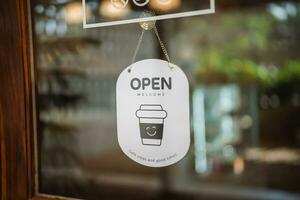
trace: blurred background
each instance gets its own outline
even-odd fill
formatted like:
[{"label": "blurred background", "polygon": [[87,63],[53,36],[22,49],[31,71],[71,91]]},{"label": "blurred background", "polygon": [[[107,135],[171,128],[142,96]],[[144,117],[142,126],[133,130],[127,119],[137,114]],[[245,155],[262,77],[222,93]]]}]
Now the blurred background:
[{"label": "blurred background", "polygon": [[[300,199],[300,1],[260,0],[216,0],[216,14],[178,19],[159,21],[157,26],[170,55],[171,61],[182,68],[189,78],[191,95],[191,131],[192,143],[189,153],[181,162],[168,168],[154,169],[138,165],[124,155],[118,145],[116,129],[115,87],[118,76],[124,68],[130,65],[141,30],[138,24],[124,25],[83,30],[82,25],[82,2],[78,0],[32,0],[32,7],[34,30],[34,47],[36,80],[37,134],[39,193],[90,200],[127,200],[199,200],[230,200],[259,199],[281,200]],[[139,15],[142,10],[148,9],[160,14],[192,10],[196,7],[205,9],[209,7],[209,1],[189,0],[171,0],[161,6],[158,0],[151,0],[145,8],[136,6],[130,2],[126,8],[121,10],[112,7],[109,0],[87,0],[87,8],[88,22],[99,22],[107,20],[128,19]],[[138,60],[152,58],[165,58],[153,32],[147,31],[138,54]]]}]

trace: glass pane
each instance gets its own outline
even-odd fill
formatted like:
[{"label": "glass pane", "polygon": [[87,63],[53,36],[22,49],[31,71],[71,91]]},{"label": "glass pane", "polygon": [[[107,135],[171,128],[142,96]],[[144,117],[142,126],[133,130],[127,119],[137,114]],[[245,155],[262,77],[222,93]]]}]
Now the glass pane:
[{"label": "glass pane", "polygon": [[193,2],[177,0],[114,0],[98,1],[90,0],[84,0],[85,5],[86,17],[87,24],[96,23],[102,23],[115,21],[126,20],[130,20],[142,17],[147,17],[142,14],[146,10],[150,12],[156,12],[157,16],[173,14],[181,13],[186,12],[193,12],[198,11],[209,10],[212,8],[211,4],[211,0],[193,1]]},{"label": "glass pane", "polygon": [[[102,199],[114,200],[125,199],[133,200],[174,199],[186,200],[193,199],[221,200],[226,199],[266,199],[279,200],[300,199],[300,28],[300,5],[298,1],[279,2],[274,0],[264,1],[217,1],[217,14],[211,15],[161,21],[157,24],[159,32],[173,62],[184,70],[189,79],[191,95],[191,134],[192,142],[188,155],[180,162],[170,167],[157,169],[145,167],[135,163],[124,155],[117,144],[115,87],[118,76],[125,67],[130,65],[141,31],[139,24],[133,24],[83,30],[82,25],[82,8],[81,1],[71,0],[56,0],[50,1],[32,0],[34,25],[36,86],[38,171],[38,192],[42,194],[70,197],[87,200]],[[152,58],[164,58],[154,33],[147,30],[136,60]],[[101,8],[108,1],[89,1],[91,19],[98,19]],[[192,7],[199,0],[189,0]],[[132,13],[138,8],[132,7]]]}]

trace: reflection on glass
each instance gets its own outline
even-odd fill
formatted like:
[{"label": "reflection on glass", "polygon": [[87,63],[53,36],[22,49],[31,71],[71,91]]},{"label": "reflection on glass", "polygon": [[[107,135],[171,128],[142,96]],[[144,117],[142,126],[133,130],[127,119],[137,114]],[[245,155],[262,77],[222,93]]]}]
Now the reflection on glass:
[{"label": "reflection on glass", "polygon": [[127,15],[130,11],[130,5],[127,6],[121,9],[116,6],[109,1],[104,1],[103,3],[102,1],[99,12],[105,17],[114,19],[115,18],[121,18]]},{"label": "reflection on glass", "polygon": [[[254,89],[239,88],[238,85],[229,84],[225,84],[221,86],[208,86],[195,89],[193,97],[194,109],[194,117],[195,147],[196,151],[195,155],[196,159],[196,171],[201,174],[204,173],[211,173],[217,169],[220,164],[228,165],[231,169],[232,172],[235,172],[235,167],[239,168],[238,173],[241,173],[242,165],[240,161],[240,157],[243,152],[240,152],[248,146],[257,146],[257,140],[251,141],[243,140],[243,135],[250,131],[252,138],[257,138],[256,121],[252,120],[258,117],[252,114],[257,112],[257,110],[250,110],[255,107],[257,100],[255,99],[256,95]],[[250,98],[254,95],[254,99]],[[244,148],[240,147],[244,144]],[[254,106],[250,107],[252,103]]]},{"label": "reflection on glass", "polygon": [[181,0],[154,0],[149,2],[149,6],[155,10],[161,12],[165,12],[175,10],[180,8],[181,4]]},{"label": "reflection on glass", "polygon": [[[300,31],[298,27],[300,20],[300,4],[294,1],[279,3],[271,1],[267,3],[243,2],[236,3],[224,1],[217,2],[218,11],[216,15],[196,17],[158,22],[159,30],[171,56],[173,62],[182,67],[190,79],[191,91],[192,146],[187,157],[172,167],[160,169],[154,169],[141,166],[128,159],[121,151],[117,144],[115,102],[115,86],[118,75],[130,63],[141,30],[138,24],[83,30],[81,18],[82,14],[81,2],[68,0],[55,0],[50,2],[34,1],[34,17],[37,93],[38,127],[37,136],[39,193],[90,200],[97,199],[181,199],[272,199],[279,200],[300,199],[299,171],[300,167],[300,72]],[[87,1],[88,17],[90,22],[100,20],[99,12],[107,12],[105,17],[124,17],[136,14],[141,11],[133,4],[121,13],[104,8],[106,1]],[[151,32],[147,32],[137,59],[157,58],[161,53],[155,37]],[[182,1],[172,0],[165,12],[173,12],[178,9],[184,10]],[[187,5],[191,7],[198,5],[200,1],[192,0]],[[157,1],[153,0],[148,3],[151,7],[155,8]]]},{"label": "reflection on glass", "polygon": [[[98,23],[109,22],[113,20],[128,20],[140,17],[143,11],[147,10],[160,15],[165,14],[172,14],[180,12],[194,11],[201,10],[210,9],[210,0],[194,1],[191,3],[187,3],[186,1],[178,0],[85,0],[86,4],[87,11],[94,10],[92,15],[87,16],[87,23],[89,24],[94,23]],[[97,13],[95,5],[96,3],[99,8]]]}]

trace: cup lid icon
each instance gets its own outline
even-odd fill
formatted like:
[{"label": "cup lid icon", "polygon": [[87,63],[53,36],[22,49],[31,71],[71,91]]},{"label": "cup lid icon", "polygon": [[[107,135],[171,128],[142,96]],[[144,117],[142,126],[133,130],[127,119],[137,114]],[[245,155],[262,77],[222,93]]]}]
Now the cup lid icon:
[{"label": "cup lid icon", "polygon": [[163,109],[161,105],[141,105],[139,110],[136,111],[136,116],[139,118],[152,118],[165,119],[167,116],[167,112],[164,110]]}]

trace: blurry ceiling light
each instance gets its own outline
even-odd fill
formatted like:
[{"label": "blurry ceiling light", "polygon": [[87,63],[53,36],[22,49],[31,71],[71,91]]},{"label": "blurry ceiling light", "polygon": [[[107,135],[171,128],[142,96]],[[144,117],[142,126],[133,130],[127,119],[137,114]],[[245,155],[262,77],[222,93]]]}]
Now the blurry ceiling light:
[{"label": "blurry ceiling light", "polygon": [[41,4],[37,4],[39,5],[36,5],[34,9],[36,12],[36,13],[40,13],[40,14],[44,12],[45,9],[43,5]]},{"label": "blurry ceiling light", "polygon": [[[66,13],[65,17],[68,24],[75,24],[82,23],[83,17],[83,8],[81,3],[79,2],[76,2],[68,4],[65,8]],[[88,17],[91,13],[90,9],[87,6],[86,8],[86,16]]]},{"label": "blurry ceiling light", "polygon": [[181,0],[151,0],[149,4],[150,6],[151,7],[157,11],[167,11],[174,10],[180,7],[181,3]]},{"label": "blurry ceiling light", "polygon": [[245,163],[243,159],[242,158],[238,158],[234,160],[233,166],[234,174],[239,175],[243,173],[245,169]]},{"label": "blurry ceiling light", "polygon": [[276,4],[271,4],[269,7],[269,9],[272,15],[276,18],[280,20],[285,20],[289,17],[288,16],[285,9],[283,9],[285,8],[281,6]]},{"label": "blurry ceiling light", "polygon": [[46,21],[45,27],[45,31],[47,35],[53,35],[55,33],[57,25],[56,20],[52,19],[50,19]]},{"label": "blurry ceiling light", "polygon": [[67,27],[66,23],[62,22],[61,22],[57,24],[56,30],[56,34],[59,36],[63,36],[67,31]]},{"label": "blurry ceiling light", "polygon": [[34,25],[35,29],[35,33],[38,34],[43,34],[45,29],[45,22],[42,20],[36,20],[35,23],[35,27]]},{"label": "blurry ceiling light", "polygon": [[247,115],[245,115],[240,119],[240,123],[239,123],[241,128],[243,129],[247,129],[251,128],[253,124],[253,120],[251,116]]},{"label": "blurry ceiling light", "polygon": [[55,6],[51,5],[52,6],[47,7],[45,11],[46,16],[52,18],[54,18],[56,16],[57,10]]},{"label": "blurry ceiling light", "polygon": [[99,10],[101,15],[105,17],[112,18],[120,18],[128,14],[130,10],[130,9],[129,5],[123,8],[122,9],[118,8],[112,4],[110,0],[106,0],[101,3],[100,10]]}]

